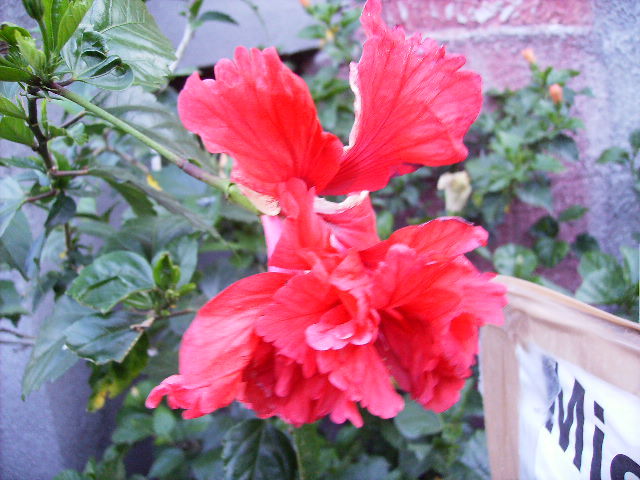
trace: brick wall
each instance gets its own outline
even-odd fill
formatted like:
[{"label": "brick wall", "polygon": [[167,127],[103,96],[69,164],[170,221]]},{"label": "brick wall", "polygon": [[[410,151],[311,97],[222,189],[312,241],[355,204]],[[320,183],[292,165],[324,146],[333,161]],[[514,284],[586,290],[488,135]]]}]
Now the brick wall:
[{"label": "brick wall", "polygon": [[[640,96],[637,91],[640,80],[640,5],[637,0],[477,0],[383,0],[386,19],[389,23],[403,25],[409,33],[420,32],[448,45],[449,51],[467,55],[468,67],[481,73],[485,88],[520,87],[528,81],[529,69],[520,52],[527,47],[534,48],[539,65],[578,69],[583,73],[573,84],[577,89],[587,85],[594,91],[595,98],[580,97],[575,110],[586,126],[577,139],[581,152],[581,162],[555,178],[554,187],[557,210],[578,202],[591,208],[585,219],[570,231],[562,231],[568,237],[586,229],[598,239],[605,250],[616,254],[620,245],[634,245],[633,232],[640,232],[640,205],[632,190],[631,174],[620,167],[611,165],[596,165],[595,160],[604,149],[613,146],[627,146],[627,137],[632,130],[640,127]],[[544,213],[541,209],[515,208],[515,216],[503,232],[507,238],[527,241],[521,230]]]}]

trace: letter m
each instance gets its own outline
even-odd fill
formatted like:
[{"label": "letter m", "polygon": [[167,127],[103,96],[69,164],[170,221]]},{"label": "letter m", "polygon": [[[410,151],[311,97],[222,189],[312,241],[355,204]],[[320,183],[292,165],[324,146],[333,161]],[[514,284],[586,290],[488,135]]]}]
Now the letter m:
[{"label": "letter m", "polygon": [[559,444],[563,451],[567,450],[569,443],[569,437],[571,428],[574,422],[574,414],[576,419],[575,438],[575,454],[573,462],[576,467],[580,470],[583,447],[584,409],[584,401],[585,391],[581,384],[576,380],[574,384],[571,396],[568,402],[566,416],[564,411],[563,390],[558,395],[558,416],[559,438]]}]

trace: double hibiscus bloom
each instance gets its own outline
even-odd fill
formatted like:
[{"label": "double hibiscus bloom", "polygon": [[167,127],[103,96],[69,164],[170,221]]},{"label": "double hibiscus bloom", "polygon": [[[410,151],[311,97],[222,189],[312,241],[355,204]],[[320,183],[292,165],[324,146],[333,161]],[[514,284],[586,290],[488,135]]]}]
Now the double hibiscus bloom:
[{"label": "double hibiscus bloom", "polygon": [[[238,400],[264,418],[276,415],[297,426],[329,415],[337,424],[349,420],[356,426],[363,425],[358,405],[381,418],[391,418],[404,408],[397,386],[427,408],[442,412],[457,401],[476,354],[480,325],[501,322],[505,300],[503,287],[490,281],[494,274],[480,273],[463,255],[487,242],[487,232],[460,219],[444,218],[398,230],[383,242],[377,237],[374,213],[366,191],[382,189],[392,176],[410,172],[421,165],[438,166],[462,161],[468,153],[461,140],[481,108],[481,83],[478,74],[459,70],[466,59],[448,54],[432,40],[417,35],[407,38],[401,28],[390,28],[382,21],[380,0],[368,0],[361,19],[367,37],[360,62],[351,66],[350,81],[356,96],[356,118],[347,148],[333,134],[323,131],[306,84],[281,62],[275,50],[236,49],[234,60],[221,60],[215,67],[215,80],[203,80],[192,74],[179,98],[179,113],[186,127],[200,136],[211,153],[225,152],[235,159],[232,176],[238,183],[271,200],[273,217],[263,217],[269,256],[269,271],[236,282],[203,306],[185,334],[180,349],[180,374],[169,377],[151,392],[146,405],[156,407],[165,395],[171,408],[185,408],[184,418],[199,417]],[[349,195],[343,203],[333,204],[319,195]]]}]

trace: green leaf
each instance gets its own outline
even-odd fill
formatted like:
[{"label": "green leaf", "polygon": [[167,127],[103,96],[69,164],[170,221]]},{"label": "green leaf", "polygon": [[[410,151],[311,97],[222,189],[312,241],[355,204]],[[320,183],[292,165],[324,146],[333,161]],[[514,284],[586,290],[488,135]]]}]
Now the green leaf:
[{"label": "green leaf", "polygon": [[562,172],[566,169],[560,161],[554,157],[550,155],[542,154],[537,154],[532,165],[533,169],[538,171],[558,173]]},{"label": "green leaf", "polygon": [[196,269],[198,260],[198,240],[192,236],[184,236],[174,240],[167,245],[167,249],[171,254],[173,259],[177,259],[180,273],[180,277],[177,286],[180,287],[188,283],[191,279]]},{"label": "green leaf", "polygon": [[564,241],[559,241],[548,237],[544,237],[537,240],[534,246],[534,250],[543,266],[551,268],[555,266],[563,260],[569,252],[570,248],[569,244]]},{"label": "green leaf", "polygon": [[25,279],[30,275],[31,263],[30,255],[33,241],[30,226],[23,212],[19,211],[17,213],[9,223],[4,233],[0,238],[0,262],[6,262],[9,266],[18,270]]},{"label": "green leaf", "polygon": [[572,205],[564,210],[559,214],[558,219],[560,222],[564,222],[573,221],[582,218],[589,209],[581,205]]},{"label": "green leaf", "polygon": [[153,417],[147,413],[134,412],[123,415],[118,421],[117,426],[112,436],[112,441],[117,444],[132,444],[154,434],[153,425]]},{"label": "green leaf", "polygon": [[8,176],[0,180],[0,238],[2,237],[13,218],[24,202],[24,193],[18,182],[11,177]]},{"label": "green leaf", "polygon": [[321,25],[315,24],[317,25],[310,25],[302,29],[298,34],[299,37],[309,39],[323,39],[327,36],[327,31],[325,27]]},{"label": "green leaf", "polygon": [[443,427],[440,417],[432,411],[426,410],[416,402],[407,398],[405,401],[405,407],[393,420],[395,425],[403,436],[408,439],[413,440],[417,439],[423,436],[430,435],[440,432]]},{"label": "green leaf", "polygon": [[184,451],[182,449],[174,447],[168,447],[170,448],[163,449],[157,457],[152,465],[148,475],[153,478],[164,477],[176,471],[186,460]]},{"label": "green leaf", "polygon": [[207,219],[193,211],[185,207],[173,197],[162,191],[158,191],[146,182],[141,181],[137,176],[125,169],[116,167],[111,167],[107,169],[95,168],[90,170],[91,174],[101,178],[118,181],[126,181],[140,190],[153,199],[170,212],[179,215],[186,219],[199,231],[207,232],[215,238],[221,238],[219,234]]},{"label": "green leaf", "polygon": [[536,237],[545,237],[554,238],[558,235],[559,231],[559,225],[555,218],[549,215],[545,215],[538,220],[529,230],[532,235]]},{"label": "green leaf", "polygon": [[17,46],[23,59],[37,72],[43,71],[46,65],[47,59],[44,52],[38,49],[35,42],[35,39],[30,36],[26,37],[22,36],[20,33],[16,33]]},{"label": "green leaf", "polygon": [[13,142],[23,144],[32,147],[35,143],[34,135],[30,129],[29,129],[24,120],[14,117],[4,116],[0,121],[0,137]]},{"label": "green leaf", "polygon": [[323,436],[318,433],[318,425],[317,424],[308,424],[298,427],[293,430],[293,435],[299,460],[300,477],[302,477],[306,480],[319,480],[337,460],[337,456],[334,450],[328,447],[328,443]]},{"label": "green leaf", "polygon": [[287,437],[280,431],[266,421],[253,419],[241,422],[228,431],[224,438],[223,458],[225,465],[225,480],[296,480],[296,459],[294,451]]},{"label": "green leaf", "polygon": [[534,252],[528,248],[518,245],[512,244],[509,244],[498,247],[494,253],[494,266],[497,272],[501,274],[514,276],[526,279],[530,277],[536,268],[538,261]]},{"label": "green leaf", "polygon": [[629,137],[629,142],[632,147],[634,157],[640,150],[640,129],[636,130],[632,131]]},{"label": "green leaf", "polygon": [[78,304],[68,297],[64,296],[57,302],[51,315],[44,322],[40,329],[29,361],[26,368],[22,383],[23,398],[27,396],[33,391],[39,389],[46,381],[54,381],[70,368],[79,358],[65,346],[65,335],[66,329],[78,320],[88,315],[92,315],[94,312]]},{"label": "green leaf", "polygon": [[94,31],[103,35],[110,55],[116,55],[132,68],[134,76],[134,82],[147,88],[154,89],[164,85],[166,77],[169,73],[169,66],[175,59],[171,42],[162,33],[142,0],[95,0],[91,8],[85,17],[82,23]]},{"label": "green leaf", "polygon": [[113,362],[103,365],[93,365],[93,372],[89,380],[90,385],[92,388],[92,393],[88,401],[88,411],[95,411],[103,407],[107,398],[113,398],[125,390],[138,376],[147,364],[149,343],[147,335],[143,335],[126,357],[122,363]]},{"label": "green leaf", "polygon": [[487,447],[486,434],[481,430],[477,430],[465,444],[463,447],[463,452],[460,458],[461,463],[467,467],[476,475],[479,480],[490,480],[492,477],[489,462],[489,457]]},{"label": "green leaf", "polygon": [[166,290],[176,286],[180,278],[180,268],[173,263],[171,256],[169,252],[160,252],[156,259],[152,262],[153,266],[153,277],[156,285],[161,289]]},{"label": "green leaf", "polygon": [[227,14],[223,12],[217,11],[207,11],[198,17],[197,20],[193,21],[192,26],[194,29],[199,27],[206,22],[213,21],[238,25],[238,22],[234,18]]},{"label": "green leaf", "polygon": [[94,0],[54,0],[54,10],[56,14],[55,19],[55,25],[52,32],[56,37],[54,52],[59,52],[75,32],[83,18],[91,6]]},{"label": "green leaf", "polygon": [[558,155],[564,159],[570,161],[577,161],[579,158],[579,151],[576,143],[574,139],[564,134],[558,134],[551,140],[547,146],[550,153]]},{"label": "green leaf", "polygon": [[0,317],[10,318],[15,324],[21,315],[29,313],[22,307],[22,299],[16,289],[13,281],[7,280],[0,280]]},{"label": "green leaf", "polygon": [[550,187],[549,181],[545,179],[540,179],[520,184],[516,189],[516,194],[521,201],[529,204],[547,209],[547,211],[552,212],[553,208],[553,198]]},{"label": "green leaf", "polygon": [[578,268],[579,274],[584,278],[593,273],[599,270],[608,270],[612,271],[619,267],[616,261],[613,257],[598,250],[599,251],[590,251],[585,253],[581,258]]},{"label": "green leaf", "polygon": [[9,82],[29,82],[33,76],[28,72],[19,68],[12,67],[0,65],[0,81]]},{"label": "green leaf", "polygon": [[173,413],[168,408],[163,405],[159,405],[153,412],[153,431],[157,437],[166,438],[170,438],[173,431],[177,423]]},{"label": "green leaf", "polygon": [[597,163],[612,163],[623,164],[627,163],[630,159],[629,154],[625,149],[618,147],[612,147],[604,151],[597,160]]},{"label": "green leaf", "polygon": [[371,455],[370,456],[362,455],[356,464],[350,465],[332,479],[333,480],[392,480],[389,474],[389,464],[385,458]]},{"label": "green leaf", "polygon": [[587,303],[598,304],[615,304],[621,302],[626,295],[627,289],[620,267],[616,265],[619,268],[602,269],[591,272],[584,278],[582,283],[576,292],[576,298]]},{"label": "green leaf", "polygon": [[625,272],[629,282],[632,284],[637,284],[640,280],[640,247],[633,248],[627,247],[622,247],[621,250],[623,258],[623,263]]},{"label": "green leaf", "polygon": [[143,333],[142,329],[132,329],[132,325],[143,319],[138,316],[133,316],[123,311],[119,311],[107,316],[96,315],[88,315],[77,321],[66,330],[66,343],[67,347],[81,357],[98,364],[104,364],[111,361],[122,362],[140,338]]},{"label": "green leaf", "polygon": [[23,109],[21,105],[12,103],[12,101],[5,97],[0,95],[0,114],[20,119],[25,120],[27,119],[26,114]]},{"label": "green leaf", "polygon": [[81,303],[106,313],[122,300],[137,292],[147,291],[153,289],[154,285],[152,269],[145,258],[135,253],[123,251],[117,251],[100,256],[90,265],[83,269],[68,289],[68,294]]},{"label": "green leaf", "polygon": [[49,212],[49,214],[45,222],[45,228],[50,229],[68,222],[72,218],[73,218],[76,212],[76,203],[72,198],[62,194],[58,195]]},{"label": "green leaf", "polygon": [[587,252],[591,251],[595,251],[599,250],[599,245],[596,239],[592,236],[586,233],[582,233],[577,235],[572,245],[573,251],[579,256],[581,256]]},{"label": "green leaf", "polygon": [[146,135],[164,145],[170,145],[172,150],[188,158],[193,158],[205,164],[212,156],[202,148],[195,136],[186,130],[180,121],[176,110],[160,103],[155,95],[145,91],[140,87],[134,87],[124,91],[111,93],[98,104],[112,114],[125,121]]}]

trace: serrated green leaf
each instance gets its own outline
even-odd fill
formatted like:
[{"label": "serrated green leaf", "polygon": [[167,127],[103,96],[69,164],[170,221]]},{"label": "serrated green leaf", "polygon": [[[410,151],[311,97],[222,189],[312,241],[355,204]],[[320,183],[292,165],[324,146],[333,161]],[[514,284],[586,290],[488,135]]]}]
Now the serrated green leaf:
[{"label": "serrated green leaf", "polygon": [[31,147],[34,145],[35,141],[33,132],[29,129],[24,120],[14,117],[4,116],[0,121],[0,137],[13,142],[23,144]]},{"label": "serrated green leaf", "polygon": [[28,72],[19,68],[1,65],[0,66],[0,81],[7,82],[26,82],[31,81],[32,75]]},{"label": "serrated green leaf", "polygon": [[51,315],[44,322],[40,329],[22,380],[22,391],[24,398],[32,392],[38,389],[47,381],[54,381],[70,368],[79,358],[65,346],[65,335],[66,329],[79,319],[94,313],[89,309],[78,304],[68,297],[64,296],[56,304]]},{"label": "serrated green leaf", "polygon": [[0,238],[2,237],[10,223],[22,205],[25,198],[24,193],[18,182],[11,177],[6,177],[0,180]]},{"label": "serrated green leaf", "polygon": [[582,218],[589,209],[581,205],[572,205],[564,210],[559,214],[558,219],[560,222],[564,222],[573,221]]},{"label": "serrated green leaf", "polygon": [[119,311],[107,316],[95,315],[88,315],[78,320],[66,330],[66,342],[67,347],[81,357],[98,364],[104,364],[111,361],[122,362],[127,355],[140,338],[143,333],[142,329],[133,329],[131,326],[144,320],[139,316],[134,316],[123,311]]},{"label": "serrated green leaf", "polygon": [[94,0],[54,0],[54,4],[59,6],[55,9],[58,11],[55,20],[54,35],[56,35],[55,48],[55,52],[59,52],[75,32]]},{"label": "serrated green leaf", "polygon": [[19,317],[20,315],[29,313],[22,307],[22,298],[16,289],[13,281],[7,280],[0,280],[0,318],[3,317],[8,318],[15,322]]},{"label": "serrated green leaf", "polygon": [[393,420],[396,427],[405,438],[412,440],[418,439],[423,436],[430,435],[440,432],[443,427],[442,421],[438,415],[431,411],[425,409],[414,401],[407,398],[405,401],[405,407]]},{"label": "serrated green leaf", "polygon": [[512,244],[508,244],[497,248],[495,252],[493,261],[496,271],[502,274],[514,276],[526,279],[532,275],[537,266],[538,261],[534,252],[528,248],[518,245]]},{"label": "serrated green leaf", "polygon": [[30,275],[30,253],[33,239],[30,226],[23,212],[19,211],[17,213],[9,223],[4,233],[0,238],[0,262],[6,262],[10,267],[18,270],[25,279]]},{"label": "serrated green leaf", "polygon": [[114,181],[126,181],[140,190],[153,199],[170,212],[179,215],[186,219],[199,231],[207,232],[215,238],[221,238],[217,231],[208,220],[195,212],[185,207],[173,197],[162,191],[158,191],[146,182],[144,182],[132,173],[122,168],[115,167],[111,167],[107,169],[97,168],[90,169],[90,173],[95,176]]},{"label": "serrated green leaf", "polygon": [[296,480],[296,460],[295,453],[288,439],[283,433],[267,422],[262,420],[247,420],[238,424],[228,431],[224,438],[223,458],[225,465],[225,480]]},{"label": "serrated green leaf", "polygon": [[83,269],[68,289],[68,294],[81,303],[105,313],[112,309],[118,303],[134,293],[150,290],[154,288],[153,274],[151,267],[145,258],[133,252],[117,251],[100,256],[90,265]]},{"label": "serrated green leaf", "polygon": [[5,97],[0,95],[0,114],[2,115],[9,116],[20,119],[25,120],[27,119],[26,114],[23,109],[21,105],[13,103],[12,101]]},{"label": "serrated green leaf", "polygon": [[87,407],[89,411],[95,411],[101,409],[104,405],[107,398],[113,398],[123,392],[141,372],[147,364],[149,343],[147,335],[142,335],[139,340],[121,363],[116,362],[112,362],[102,365],[93,365],[93,372],[89,380],[92,391]]},{"label": "serrated green leaf", "polygon": [[94,0],[93,5],[83,20],[82,24],[103,35],[110,55],[116,55],[132,68],[135,83],[151,89],[161,87],[165,82],[166,77],[169,73],[169,66],[175,59],[171,42],[162,33],[142,0]]},{"label": "serrated green leaf", "polygon": [[203,149],[194,135],[187,131],[180,121],[176,111],[159,102],[156,96],[137,86],[124,91],[111,93],[100,101],[100,105],[110,113],[125,121],[146,135],[162,144],[170,145],[172,150],[186,158],[192,158],[205,163],[210,158],[210,154]]},{"label": "serrated green leaf", "polygon": [[49,214],[45,222],[45,228],[50,229],[68,222],[76,214],[76,202],[70,197],[63,194],[58,195],[49,212]]}]

